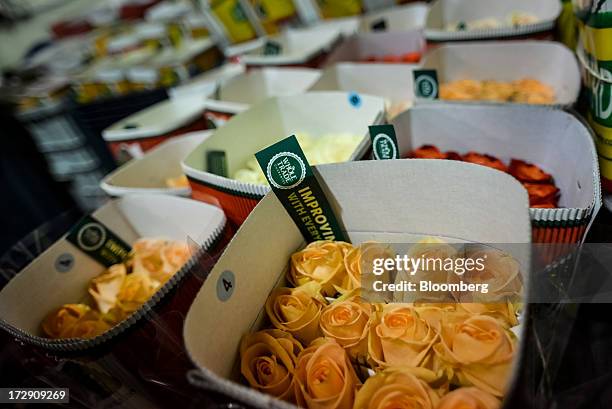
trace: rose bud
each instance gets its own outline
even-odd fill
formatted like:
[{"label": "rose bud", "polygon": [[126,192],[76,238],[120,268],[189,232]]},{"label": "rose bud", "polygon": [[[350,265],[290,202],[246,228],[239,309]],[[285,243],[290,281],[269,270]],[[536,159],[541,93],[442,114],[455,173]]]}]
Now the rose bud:
[{"label": "rose bud", "polygon": [[287,401],[293,401],[294,396],[293,379],[297,357],[303,349],[300,343],[288,333],[280,330],[271,329],[249,334],[243,338],[240,346],[241,366],[241,372],[248,382],[250,386],[260,391]]},{"label": "rose bud", "polygon": [[319,293],[320,289],[320,285],[315,282],[310,282],[300,287],[294,288],[280,288],[273,290],[266,301],[265,308],[267,314],[275,328],[286,331],[290,333],[301,342],[306,345],[316,338],[321,336],[319,324],[322,309],[326,302]]},{"label": "rose bud", "polygon": [[464,387],[455,390],[444,396],[440,401],[436,409],[499,409],[501,406],[501,401],[494,396],[475,387]]},{"label": "rose bud", "polygon": [[555,202],[551,202],[536,204],[530,206],[530,207],[535,208],[557,208],[556,201]]},{"label": "rose bud", "polygon": [[337,292],[337,288],[341,287],[347,276],[345,264],[345,256],[354,248],[351,244],[343,242],[323,241],[317,241],[309,244],[302,250],[295,253],[291,256],[290,268],[287,274],[289,282],[297,287],[312,281],[316,282],[320,284],[323,296],[334,296]]},{"label": "rose bud", "polygon": [[425,159],[446,159],[446,154],[442,153],[436,146],[432,145],[424,145],[419,148],[413,151],[409,156],[410,158]]},{"label": "rose bud", "polygon": [[535,205],[543,203],[549,204],[551,203],[555,203],[559,193],[559,189],[555,185],[551,184],[544,184],[524,183],[523,185],[528,192],[530,205]]},{"label": "rose bud", "polygon": [[503,172],[507,172],[507,167],[502,161],[495,157],[491,155],[486,154],[482,154],[472,151],[462,156],[462,160],[466,162],[477,164],[499,170]]},{"label": "rose bud", "polygon": [[316,340],[298,356],[294,382],[296,401],[299,407],[311,409],[352,409],[356,391],[361,385],[344,349],[334,341],[321,338]]},{"label": "rose bud", "polygon": [[527,162],[521,160],[515,159],[511,159],[510,165],[508,171],[509,173],[517,179],[522,182],[539,183],[548,183],[552,182],[552,176],[541,169],[537,166]]},{"label": "rose bud", "polygon": [[326,338],[334,340],[346,350],[350,358],[354,361],[366,360],[367,354],[367,341],[370,325],[370,317],[372,313],[372,305],[364,301],[361,297],[349,294],[348,298],[335,301],[323,309],[320,321],[321,330]]},{"label": "rose bud", "polygon": [[355,398],[353,409],[385,409],[389,408],[406,409],[436,409],[439,399],[438,393],[428,384],[436,380],[433,372],[420,368],[400,367],[402,368],[389,368],[367,379]]},{"label": "rose bud", "polygon": [[461,161],[462,159],[461,155],[458,153],[454,151],[447,151],[446,154],[446,159],[451,160]]},{"label": "rose bud", "polygon": [[397,303],[384,305],[381,312],[377,312],[371,325],[368,349],[373,364],[382,368],[400,366],[418,367],[427,365],[430,361],[432,345],[439,339],[435,331],[428,322],[420,317],[415,309],[409,304],[401,304]]},{"label": "rose bud", "polygon": [[509,331],[496,319],[488,316],[475,315],[460,323],[454,322],[443,322],[440,331],[440,341],[433,346],[439,365],[446,370],[452,383],[464,386],[474,386],[495,396],[500,397],[504,395],[510,379],[514,354],[516,349],[516,340],[513,334]]}]

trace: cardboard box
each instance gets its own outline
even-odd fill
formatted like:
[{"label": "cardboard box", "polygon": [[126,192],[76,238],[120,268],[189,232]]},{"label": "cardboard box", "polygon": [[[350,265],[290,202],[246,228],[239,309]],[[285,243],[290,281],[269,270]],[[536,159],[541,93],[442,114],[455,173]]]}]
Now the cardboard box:
[{"label": "cardboard box", "polygon": [[341,34],[344,36],[351,36],[359,31],[360,23],[360,18],[355,16],[350,16],[346,17],[343,17],[327,19],[323,19],[315,23],[312,27],[324,27],[336,29],[340,30]]},{"label": "cardboard box", "polygon": [[185,96],[196,96],[205,97],[213,95],[218,86],[234,77],[244,73],[246,68],[243,64],[235,63],[227,63],[217,68],[215,68],[193,78],[185,83],[170,89],[169,94],[170,98],[177,98]]},{"label": "cardboard box", "polygon": [[444,45],[434,49],[425,55],[422,62],[423,69],[436,69],[440,84],[462,79],[512,81],[528,77],[536,79],[554,88],[556,98],[555,106],[568,107],[576,103],[580,90],[580,73],[578,63],[572,51],[560,43],[543,41],[514,41],[490,42],[451,44]]},{"label": "cardboard box", "polygon": [[[189,199],[160,195],[131,195],[109,202],[91,214],[129,245],[141,237],[162,237],[174,240],[186,241],[189,237],[202,247],[184,266],[139,309],[126,319],[100,336],[89,339],[71,339],[53,340],[41,336],[40,323],[48,313],[64,304],[84,302],[89,296],[87,289],[91,280],[104,271],[105,267],[67,241],[65,235],[16,275],[0,292],[0,327],[24,342],[45,348],[64,351],[90,348],[101,344],[113,338],[132,325],[153,308],[169,291],[175,287],[194,264],[199,254],[207,249],[221,233],[225,224],[225,217],[219,209]],[[58,268],[58,260],[72,256],[73,263],[68,271],[60,272]],[[25,298],[37,302],[24,302]]]},{"label": "cardboard box", "polygon": [[[556,0],[514,0],[510,2],[505,0],[437,0],[432,4],[427,17],[425,31],[426,38],[431,41],[473,40],[516,37],[543,33],[553,29],[556,21],[561,12],[561,3]],[[495,18],[505,23],[509,15],[514,12],[527,12],[539,18],[536,23],[514,27],[510,26],[479,30],[451,31],[445,30],[448,24],[461,21],[466,22],[487,18]]]},{"label": "cardboard box", "polygon": [[143,153],[171,137],[193,131],[206,129],[203,113],[205,106],[203,97],[191,97],[165,100],[127,117],[107,128],[101,133],[114,156],[118,158],[122,151],[127,151],[133,157],[141,157]]},{"label": "cardboard box", "polygon": [[193,151],[182,163],[184,173],[188,176],[192,189],[192,195],[194,199],[216,204],[223,208],[230,221],[240,225],[258,202],[269,190],[268,186],[241,182],[207,172],[206,152],[211,151],[223,151],[226,155],[227,171],[230,176],[237,170],[244,167],[247,161],[253,158],[257,151],[291,134],[305,132],[311,136],[316,137],[331,133],[348,133],[356,135],[364,135],[363,139],[351,159],[361,158],[369,147],[368,125],[382,122],[384,114],[384,99],[365,95],[358,98],[359,103],[352,98],[356,95],[339,92],[314,92],[300,95],[270,98],[231,118],[227,123]]},{"label": "cardboard box", "polygon": [[[250,67],[275,66],[298,66],[316,68],[320,66],[326,56],[341,38],[341,33],[339,29],[330,27],[313,27],[315,28],[296,29],[292,29],[278,35],[271,36],[265,40],[261,46],[240,56],[240,61]],[[267,42],[272,42],[280,46],[280,52],[275,55],[266,55],[265,51]]]},{"label": "cardboard box", "polygon": [[592,132],[580,120],[566,112],[545,107],[509,106],[487,106],[452,104],[436,105],[418,106],[399,115],[392,122],[396,131],[400,155],[405,156],[412,150],[426,144],[433,144],[443,151],[452,150],[462,154],[472,151],[494,155],[506,163],[512,158],[524,160],[535,164],[554,177],[555,182],[561,193],[558,209],[530,209],[533,232],[532,241],[538,243],[579,243],[585,238],[590,221],[595,217],[601,205],[601,190],[599,182],[599,169]]},{"label": "cardboard box", "polygon": [[348,38],[344,41],[329,55],[324,64],[324,68],[340,62],[365,62],[373,57],[381,60],[385,57],[390,56],[401,56],[410,53],[423,53],[426,45],[422,31],[416,30],[406,32],[382,32],[360,33]]},{"label": "cardboard box", "polygon": [[254,69],[237,76],[220,85],[213,94],[206,101],[205,117],[219,127],[232,116],[247,109],[253,104],[260,102],[269,97],[292,95],[302,93],[308,89],[320,76],[320,71],[316,69],[302,68],[264,68],[260,69]]},{"label": "cardboard box", "polygon": [[404,64],[367,64],[339,63],[325,69],[317,82],[311,87],[309,91],[336,91],[357,92],[361,94],[372,95],[382,97],[387,101],[387,115],[396,112],[400,112],[412,106],[414,98],[413,73],[414,65]]},{"label": "cardboard box", "polygon": [[143,157],[132,160],[109,174],[101,181],[100,186],[109,196],[123,196],[129,194],[164,194],[189,197],[192,190],[188,187],[183,188],[167,187],[166,179],[178,177],[183,174],[181,167],[182,160],[198,145],[211,135],[212,131],[199,131],[170,139],[158,145],[146,153]]},{"label": "cardboard box", "polygon": [[360,31],[364,32],[375,31],[385,31],[396,32],[418,30],[422,30],[425,26],[426,21],[429,8],[427,4],[423,2],[416,2],[410,4],[388,8],[381,11],[372,12],[366,14],[361,18]]},{"label": "cardboard box", "polygon": [[[518,182],[508,175],[482,167],[459,162],[427,160],[390,160],[316,166],[315,173],[350,239],[354,245],[370,240],[392,243],[413,243],[416,236],[428,235],[450,237],[481,243],[529,243],[531,236],[526,192]],[[302,235],[274,194],[269,194],[260,203],[242,226],[219,260],[191,306],[185,321],[184,334],[186,349],[199,371],[190,378],[200,386],[226,394],[255,407],[295,408],[250,388],[240,379],[238,348],[243,335],[262,328],[265,314],[263,307],[271,290],[283,285],[290,255],[305,245]],[[216,288],[228,271],[234,274],[233,294],[223,302],[219,297]]]}]

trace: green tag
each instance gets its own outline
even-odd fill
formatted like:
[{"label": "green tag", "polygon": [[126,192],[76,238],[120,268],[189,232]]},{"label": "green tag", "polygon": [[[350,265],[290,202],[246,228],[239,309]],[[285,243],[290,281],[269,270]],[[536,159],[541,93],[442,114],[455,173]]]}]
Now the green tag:
[{"label": "green tag", "polygon": [[221,151],[214,150],[212,151],[207,151],[206,154],[207,172],[223,177],[227,177],[227,164],[225,152]]},{"label": "green tag", "polygon": [[438,89],[439,91],[437,73],[435,70],[413,70],[414,84],[414,90],[416,98],[433,99],[438,99]]},{"label": "green tag", "polygon": [[262,150],[255,155],[274,192],[296,224],[304,237],[308,242],[320,240],[347,241],[338,221],[313,172],[296,138],[292,135]]},{"label": "green tag", "polygon": [[277,55],[281,53],[282,49],[282,45],[276,42],[271,41],[267,41],[265,44],[264,49],[264,55]]},{"label": "green tag", "polygon": [[396,159],[400,159],[396,135],[393,125],[388,124],[386,125],[377,125],[369,126],[370,137],[372,142],[373,153],[376,160]]},{"label": "green tag", "polygon": [[126,243],[102,223],[91,216],[85,216],[68,234],[66,238],[67,240],[89,256],[107,267],[120,263],[128,256],[131,251],[131,246]]},{"label": "green tag", "polygon": [[386,21],[385,19],[381,19],[372,23],[370,27],[372,31],[386,31],[387,27]]}]

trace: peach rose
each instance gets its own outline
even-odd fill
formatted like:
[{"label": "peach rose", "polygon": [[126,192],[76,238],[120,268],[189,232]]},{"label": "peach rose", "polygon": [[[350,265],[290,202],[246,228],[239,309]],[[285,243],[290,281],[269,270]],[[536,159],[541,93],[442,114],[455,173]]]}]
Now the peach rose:
[{"label": "peach rose", "polygon": [[[371,301],[387,301],[382,294],[373,290],[373,282],[379,280],[385,282],[390,282],[389,273],[386,272],[381,275],[374,275],[374,260],[379,259],[392,258],[395,252],[387,245],[374,242],[366,242],[357,247],[352,249],[346,254],[345,259],[346,277],[340,286],[336,288],[340,293],[344,294],[353,290],[360,289],[363,297]],[[384,298],[380,299],[381,295]]]},{"label": "peach rose", "polygon": [[455,276],[453,280],[457,281],[462,280],[469,283],[474,283],[487,284],[487,294],[476,293],[454,295],[458,301],[469,302],[476,302],[485,301],[489,302],[516,298],[522,293],[522,277],[519,262],[511,255],[496,249],[488,248],[486,249],[467,250],[466,257],[477,261],[481,258],[485,268],[481,270],[475,269],[460,276]]},{"label": "peach rose", "polygon": [[83,304],[66,304],[47,315],[41,325],[43,331],[46,336],[53,339],[76,338],[91,338],[101,334],[111,327],[101,320],[99,314],[88,306]]},{"label": "peach rose", "polygon": [[435,303],[419,302],[413,304],[414,308],[418,314],[420,318],[424,319],[430,326],[431,328],[438,329],[443,319],[449,320],[451,318],[458,321],[462,321],[470,316],[469,313],[458,308],[459,303]]},{"label": "peach rose", "polygon": [[93,338],[102,334],[112,327],[98,316],[96,317],[91,317],[91,319],[82,319],[77,322],[62,338],[77,338],[86,339]]},{"label": "peach rose", "polygon": [[140,306],[148,301],[158,288],[159,284],[150,279],[148,275],[144,274],[131,273],[126,276],[120,291],[117,296],[120,309],[128,313],[136,311]]},{"label": "peach rose", "polygon": [[477,314],[490,316],[497,319],[507,327],[513,327],[518,325],[517,312],[517,308],[512,302],[501,302],[483,303],[457,303],[457,310],[464,311],[473,315]]},{"label": "peach rose", "polygon": [[288,279],[293,285],[297,287],[312,281],[320,283],[323,295],[328,296],[333,296],[338,292],[336,288],[341,286],[347,275],[345,264],[345,257],[348,252],[354,248],[351,244],[343,242],[321,241],[317,241],[309,244],[302,250],[295,253],[291,256],[290,268],[288,272]]},{"label": "peach rose", "polygon": [[260,391],[287,401],[293,401],[294,396],[293,379],[297,357],[303,349],[300,343],[288,333],[280,330],[271,329],[249,334],[244,337],[240,345],[241,367],[241,372],[251,386]]},{"label": "peach rose", "polygon": [[310,409],[352,409],[356,392],[361,384],[354,370],[344,349],[334,341],[320,338],[315,341],[299,355],[294,380],[296,400],[298,406]]},{"label": "peach rose", "polygon": [[162,285],[176,273],[188,259],[190,254],[189,248],[186,243],[175,241],[169,241],[162,239],[139,239],[133,246],[132,272],[139,274],[146,274],[159,285]]},{"label": "peach rose", "polygon": [[[400,270],[396,277],[395,283],[403,281],[414,282],[425,280],[440,284],[449,282],[449,276],[454,274],[452,270],[446,270],[450,265],[450,260],[455,259],[458,255],[458,251],[454,247],[435,237],[427,237],[412,245],[408,252],[407,256],[414,260],[422,260],[421,264],[416,271],[410,271]],[[453,300],[450,294],[438,292],[428,292],[419,290],[414,292],[396,292],[393,299],[397,302],[416,302],[427,301],[441,303]]]},{"label": "peach rose", "polygon": [[370,326],[370,317],[372,313],[372,306],[364,301],[361,297],[349,293],[346,299],[339,299],[331,304],[324,308],[321,314],[320,325],[322,331],[325,337],[334,340],[344,348],[345,348],[350,358],[356,361],[364,361],[367,356],[367,338]]},{"label": "peach rose", "polygon": [[494,318],[482,315],[475,315],[460,323],[454,322],[441,324],[440,340],[433,348],[441,366],[445,369],[454,383],[465,386],[475,386],[496,396],[503,396],[510,377],[515,347],[515,339],[512,333],[506,330],[502,324]]},{"label": "peach rose", "polygon": [[433,379],[423,380],[424,373],[433,373],[422,368],[389,368],[367,379],[363,386],[357,394],[353,409],[386,409],[390,408],[399,409],[435,409],[439,399],[438,395],[427,383]]},{"label": "peach rose", "polygon": [[265,308],[268,316],[275,327],[290,333],[305,345],[307,345],[313,340],[321,336],[321,332],[319,326],[319,322],[322,310],[326,302],[320,294],[320,285],[315,282],[310,282],[296,288],[279,288],[272,291],[266,302]]},{"label": "peach rose", "polygon": [[127,272],[126,266],[123,264],[117,264],[108,268],[106,272],[98,276],[92,280],[88,291],[93,298],[100,312],[104,314],[108,313],[118,303],[118,295],[123,285]]},{"label": "peach rose", "polygon": [[386,367],[403,366],[416,367],[429,365],[432,347],[438,338],[437,334],[427,321],[421,318],[417,312],[410,304],[389,304],[383,306],[381,311],[377,312],[376,316],[371,325],[368,347],[370,357],[375,364],[374,366]]},{"label": "peach rose", "polygon": [[455,390],[444,396],[440,401],[436,409],[499,409],[501,405],[501,401],[494,396],[475,387],[464,387]]}]

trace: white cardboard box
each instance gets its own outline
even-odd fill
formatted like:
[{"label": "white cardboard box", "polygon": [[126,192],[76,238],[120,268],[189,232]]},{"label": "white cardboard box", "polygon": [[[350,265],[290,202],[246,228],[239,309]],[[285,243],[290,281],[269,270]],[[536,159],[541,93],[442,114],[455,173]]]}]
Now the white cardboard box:
[{"label": "white cardboard box", "polygon": [[414,98],[413,71],[416,66],[409,64],[357,63],[338,63],[325,69],[319,79],[311,86],[310,91],[330,91],[334,90],[350,92],[357,92],[362,94],[378,96],[384,98],[392,103],[412,102]]},{"label": "white cardboard box", "polygon": [[[427,16],[425,34],[428,40],[435,41],[470,40],[516,37],[544,32],[554,28],[555,23],[561,12],[561,3],[556,0],[514,0],[510,1],[504,0],[437,0],[432,4]],[[539,18],[537,23],[514,27],[501,27],[490,29],[466,31],[446,31],[447,24],[463,21],[468,22],[485,18],[495,18],[505,23],[508,16],[514,12],[527,12]]]},{"label": "white cardboard box", "polygon": [[[68,241],[64,236],[23,269],[0,292],[0,327],[21,340],[47,349],[64,350],[78,350],[96,346],[114,337],[132,325],[159,302],[167,292],[174,288],[194,264],[201,250],[194,254],[184,266],[138,310],[129,317],[103,334],[91,339],[72,339],[54,340],[42,337],[40,333],[40,323],[46,315],[63,304],[84,302],[88,296],[87,289],[91,280],[105,270],[104,266],[88,256]],[[189,237],[206,250],[221,233],[225,225],[225,216],[218,208],[188,199],[162,195],[130,195],[109,202],[91,214],[128,244],[142,237],[162,237],[173,240],[186,241]],[[68,255],[73,257],[73,264],[69,271],[61,272],[56,268],[59,258]],[[36,302],[24,302],[25,298]]]},{"label": "white cardboard box", "polygon": [[513,158],[524,160],[535,164],[554,177],[556,185],[561,190],[560,209],[530,209],[532,221],[543,228],[556,226],[573,225],[577,220],[585,223],[595,216],[601,205],[601,191],[599,181],[599,167],[591,131],[577,118],[566,112],[546,107],[510,106],[488,106],[453,104],[418,106],[399,115],[391,122],[395,127],[400,154],[404,155],[425,144],[435,145],[443,151],[452,150],[462,154],[472,151],[494,155],[507,164]]},{"label": "white cardboard box", "polygon": [[240,61],[248,66],[263,66],[308,65],[317,57],[330,51],[341,37],[341,31],[337,28],[324,26],[309,28],[288,30],[280,34],[274,36],[270,36],[268,40],[276,43],[281,46],[281,52],[276,55],[264,55],[265,42],[259,47],[240,56]]},{"label": "white cardboard box", "polygon": [[[416,234],[449,237],[481,243],[529,243],[531,238],[527,194],[519,183],[510,176],[484,167],[459,162],[426,160],[396,161],[366,161],[315,167],[315,172],[334,210],[354,245],[369,240],[391,243],[413,242]],[[202,287],[188,313],[184,327],[184,339],[189,355],[199,371],[192,379],[200,386],[224,393],[256,407],[295,408],[291,405],[251,389],[240,381],[238,367],[238,346],[243,335],[259,329],[263,323],[263,307],[271,290],[283,283],[290,255],[305,244],[299,231],[274,194],[269,194],[260,203],[239,230]],[[223,302],[218,296],[217,287],[223,273],[228,271],[234,274],[233,294]]]},{"label": "white cardboard box", "polygon": [[416,52],[421,53],[425,50],[426,43],[421,30],[414,30],[413,31],[391,32],[374,32],[358,33],[342,42],[327,58],[324,64],[325,67],[341,62],[362,62],[371,57],[381,58],[390,55],[400,56],[404,54]]},{"label": "white cardboard box", "polygon": [[238,169],[243,168],[256,152],[292,134],[304,132],[315,138],[330,133],[347,133],[357,135],[363,135],[363,139],[350,160],[360,159],[371,145],[367,126],[383,122],[385,106],[382,98],[364,95],[359,97],[359,102],[355,105],[351,93],[337,92],[310,92],[300,95],[270,98],[233,117],[222,127],[215,131],[211,137],[199,145],[182,163],[183,170],[190,180],[194,199],[199,197],[199,193],[202,189],[213,190],[214,199],[219,200],[229,219],[240,224],[256,204],[269,190],[269,186],[241,182],[207,172],[206,152],[214,150],[225,151],[228,175],[233,175]]},{"label": "white cardboard box", "polygon": [[133,159],[103,178],[99,186],[110,196],[121,196],[138,193],[157,194],[165,194],[188,197],[191,193],[191,188],[173,188],[167,186],[166,179],[175,178],[183,174],[181,167],[182,160],[198,145],[211,135],[212,131],[202,131],[186,134],[163,142],[146,153],[141,158]]},{"label": "white cardboard box", "polygon": [[405,5],[397,6],[365,14],[361,19],[360,31],[365,32],[373,31],[372,26],[383,21],[386,27],[384,31],[389,31],[393,32],[402,31],[422,30],[425,26],[429,8],[427,4],[423,2],[416,2]]},{"label": "white cardboard box", "polygon": [[443,45],[425,54],[422,63],[423,68],[436,70],[440,84],[463,79],[508,81],[512,81],[528,77],[536,79],[550,86],[554,89],[556,97],[556,106],[568,107],[576,103],[580,90],[580,73],[578,63],[572,51],[560,43],[544,41],[509,41],[497,42],[489,41]]},{"label": "white cardboard box", "polygon": [[321,75],[321,70],[305,68],[282,68],[270,68],[254,69],[237,76],[220,85],[216,91],[208,97],[205,103],[207,111],[211,111],[233,115],[247,109],[251,105],[262,101],[269,97],[299,94],[307,90]]}]

